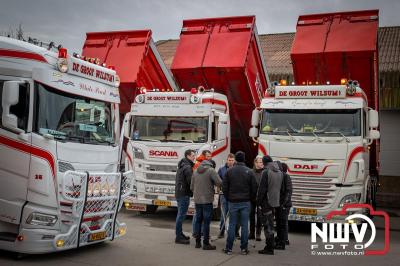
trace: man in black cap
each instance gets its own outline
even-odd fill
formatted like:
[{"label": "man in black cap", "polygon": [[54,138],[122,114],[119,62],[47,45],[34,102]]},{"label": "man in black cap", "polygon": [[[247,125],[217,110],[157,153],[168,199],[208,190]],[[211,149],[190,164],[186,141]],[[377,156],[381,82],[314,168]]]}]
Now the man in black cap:
[{"label": "man in black cap", "polygon": [[[263,250],[260,250],[259,253],[262,254],[273,255],[275,246],[274,243],[274,215],[279,214],[280,208],[280,193],[283,181],[283,173],[279,169],[278,164],[272,160],[270,156],[267,155],[263,157],[263,162],[265,169],[263,172],[258,190],[257,197],[257,205],[259,209],[260,215],[261,220],[264,228],[264,232],[266,240],[266,245]],[[284,243],[279,243],[278,249],[284,249]]]},{"label": "man in black cap", "polygon": [[235,155],[236,164],[228,170],[223,180],[223,184],[222,188],[224,196],[228,202],[229,214],[230,215],[229,222],[228,235],[226,245],[224,252],[229,255],[232,254],[233,243],[235,238],[235,227],[238,222],[238,218],[240,215],[241,235],[241,242],[240,246],[242,255],[246,255],[249,253],[248,248],[248,226],[251,201],[255,201],[257,190],[257,183],[253,171],[245,165],[245,156],[244,152],[238,151]]}]

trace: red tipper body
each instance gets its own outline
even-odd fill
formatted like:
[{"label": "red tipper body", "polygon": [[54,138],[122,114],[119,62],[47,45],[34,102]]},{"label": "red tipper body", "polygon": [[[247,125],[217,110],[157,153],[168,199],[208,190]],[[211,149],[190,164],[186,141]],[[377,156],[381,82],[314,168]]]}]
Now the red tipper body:
[{"label": "red tipper body", "polygon": [[178,46],[171,66],[171,70],[177,82],[181,88],[189,89],[194,87],[203,86],[208,90],[212,88],[217,92],[224,94],[229,98],[229,110],[231,118],[232,138],[232,152],[240,150],[246,152],[249,160],[253,159],[257,152],[256,148],[248,135],[252,110],[260,105],[263,93],[267,87],[267,75],[258,39],[254,16],[244,16],[242,17],[233,17],[187,20],[183,21],[183,25]]},{"label": "red tipper body", "polygon": [[92,58],[99,58],[101,62],[105,62],[109,66],[114,66],[121,81],[120,88],[120,96],[121,100],[120,113],[124,114],[130,111],[130,107],[139,91],[139,88],[144,87],[148,89],[157,88],[167,90],[177,90],[170,73],[165,66],[155,46],[151,36],[151,30],[140,30],[138,31],[126,31],[104,32],[87,33],[85,42],[83,48],[83,55]]},{"label": "red tipper body", "polygon": [[[297,23],[295,38],[292,46],[291,55],[295,81],[297,85],[321,83],[340,84],[340,79],[345,78],[348,80],[357,80],[367,97],[369,107],[379,110],[378,71],[378,52],[377,45],[378,23],[378,10],[368,10],[364,11],[359,11],[308,15],[300,16]],[[370,170],[375,172],[378,168],[378,154],[379,148],[372,144],[371,151]]]}]

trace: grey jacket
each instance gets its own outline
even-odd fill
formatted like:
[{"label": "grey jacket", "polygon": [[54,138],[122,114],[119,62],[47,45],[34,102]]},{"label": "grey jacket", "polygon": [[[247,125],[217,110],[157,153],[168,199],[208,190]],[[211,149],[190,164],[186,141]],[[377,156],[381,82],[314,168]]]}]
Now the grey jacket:
[{"label": "grey jacket", "polygon": [[264,211],[268,209],[274,208],[280,206],[280,194],[281,188],[283,181],[283,173],[280,171],[276,162],[272,162],[267,164],[264,171],[263,171],[257,196],[257,205],[261,207]]},{"label": "grey jacket", "polygon": [[215,191],[214,186],[221,186],[222,180],[212,166],[211,162],[204,160],[196,170],[193,174],[191,182],[191,189],[193,192],[194,202],[197,204],[202,204],[213,203]]}]

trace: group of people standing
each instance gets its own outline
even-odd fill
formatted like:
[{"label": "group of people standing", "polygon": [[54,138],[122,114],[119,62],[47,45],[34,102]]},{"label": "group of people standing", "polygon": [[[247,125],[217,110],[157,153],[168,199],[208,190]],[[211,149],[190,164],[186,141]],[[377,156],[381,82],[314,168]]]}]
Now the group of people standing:
[{"label": "group of people standing", "polygon": [[[229,154],[225,164],[217,172],[210,151],[206,150],[196,160],[195,151],[187,150],[184,157],[178,164],[175,193],[178,209],[176,220],[176,232],[175,243],[182,244],[190,244],[190,237],[183,234],[182,223],[186,216],[191,197],[193,197],[195,205],[195,215],[193,219],[193,236],[196,240],[196,248],[202,248],[206,250],[216,250],[215,246],[210,243],[210,225],[213,213],[213,204],[215,191],[221,191],[220,199],[221,213],[220,232],[217,238],[224,238],[227,224],[229,220],[227,234],[226,245],[223,251],[227,254],[231,255],[235,238],[240,238],[241,254],[245,255],[249,254],[248,243],[249,238],[261,241],[261,232],[264,228],[266,246],[258,253],[274,255],[274,249],[285,249],[285,245],[289,245],[288,234],[288,216],[291,205],[292,186],[290,177],[287,173],[287,165],[278,161],[274,162],[270,156],[257,156],[254,160],[253,169],[248,168],[245,163],[245,153],[240,151],[235,154]],[[276,223],[277,237],[274,236],[274,219]]]}]

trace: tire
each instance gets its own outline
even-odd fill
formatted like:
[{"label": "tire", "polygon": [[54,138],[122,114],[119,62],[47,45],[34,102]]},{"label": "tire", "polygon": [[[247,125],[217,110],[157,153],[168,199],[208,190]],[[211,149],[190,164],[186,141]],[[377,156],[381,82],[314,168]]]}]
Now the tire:
[{"label": "tire", "polygon": [[[371,176],[367,188],[366,203],[372,206],[373,209],[376,210],[376,196],[378,184],[377,177],[373,176]],[[371,218],[369,211],[368,209],[367,215]]]},{"label": "tire", "polygon": [[147,205],[146,210],[146,211],[140,213],[145,214],[153,214],[157,211],[158,207],[157,205]]},{"label": "tire", "polygon": [[212,220],[215,221],[220,221],[221,217],[221,209],[219,205],[217,208],[213,209]]}]

